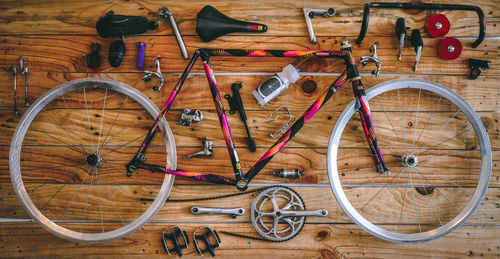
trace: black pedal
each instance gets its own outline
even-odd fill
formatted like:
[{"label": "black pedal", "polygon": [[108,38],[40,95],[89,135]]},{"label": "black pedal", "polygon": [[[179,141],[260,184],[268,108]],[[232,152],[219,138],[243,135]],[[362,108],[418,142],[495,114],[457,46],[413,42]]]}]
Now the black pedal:
[{"label": "black pedal", "polygon": [[[220,246],[221,241],[216,231],[211,228],[208,226],[203,226],[194,231],[193,235],[195,247],[199,254],[203,256],[205,252],[209,252],[213,258],[215,255],[214,249]],[[204,245],[204,249],[202,251],[198,243],[199,240],[203,241]],[[202,234],[197,235],[197,232],[205,232]]]},{"label": "black pedal", "polygon": [[[187,233],[178,226],[176,225],[166,228],[162,233],[162,237],[163,245],[166,251],[170,256],[172,252],[178,253],[179,257],[182,257],[182,249],[187,248],[189,244],[189,240],[187,236]],[[169,248],[167,243],[167,239],[173,242],[173,248]],[[179,240],[179,237],[181,237],[181,240]]]}]

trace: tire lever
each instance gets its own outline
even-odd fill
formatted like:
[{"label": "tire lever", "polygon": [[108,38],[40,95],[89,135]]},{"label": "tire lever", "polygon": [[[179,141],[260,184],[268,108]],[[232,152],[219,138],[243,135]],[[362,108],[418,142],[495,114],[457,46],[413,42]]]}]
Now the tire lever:
[{"label": "tire lever", "polygon": [[252,138],[247,124],[247,119],[246,115],[239,90],[243,87],[242,86],[241,82],[235,82],[231,87],[233,94],[232,98],[230,94],[226,94],[225,97],[227,100],[229,104],[230,108],[230,114],[234,114],[237,111],[239,111],[240,117],[244,124],[247,136],[247,139],[246,137],[248,147],[251,152],[255,152],[256,150],[256,146],[255,142]]}]

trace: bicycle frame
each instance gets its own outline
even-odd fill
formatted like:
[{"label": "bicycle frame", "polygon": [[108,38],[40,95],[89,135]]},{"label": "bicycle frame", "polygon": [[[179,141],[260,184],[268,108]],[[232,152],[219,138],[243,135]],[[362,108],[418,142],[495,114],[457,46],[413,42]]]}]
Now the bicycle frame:
[{"label": "bicycle frame", "polygon": [[[375,170],[380,173],[390,174],[377,143],[369,108],[364,89],[356,66],[351,47],[348,41],[343,41],[340,50],[327,51],[315,50],[297,50],[293,51],[275,50],[251,50],[229,49],[199,49],[195,51],[193,56],[175,87],[165,103],[160,113],[133,159],[126,165],[127,175],[130,176],[132,172],[138,168],[196,179],[213,183],[236,186],[238,190],[246,190],[249,183],[265,166],[300,130],[347,80],[351,80],[353,89],[365,136],[375,160]],[[249,170],[245,175],[242,171],[240,162],[235,148],[225,112],[213,71],[208,60],[213,56],[262,57],[312,57],[345,59],[346,69],[341,74],[331,85],[276,142]],[[158,123],[168,112],[194,64],[199,57],[202,61],[221,126],[235,175],[235,179],[228,178],[220,175],[198,172],[185,171],[179,169],[171,170],[161,166],[144,163],[146,150],[158,129]]]}]

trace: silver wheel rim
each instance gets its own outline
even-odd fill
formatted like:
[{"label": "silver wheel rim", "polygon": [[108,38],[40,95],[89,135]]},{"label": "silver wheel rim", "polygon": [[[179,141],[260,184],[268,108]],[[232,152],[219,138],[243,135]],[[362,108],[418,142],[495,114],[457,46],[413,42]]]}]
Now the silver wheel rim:
[{"label": "silver wheel rim", "polygon": [[474,193],[470,200],[454,218],[445,224],[430,231],[411,234],[406,234],[389,231],[378,226],[372,223],[362,216],[354,207],[348,199],[343,190],[338,171],[337,157],[340,139],[345,127],[353,114],[355,113],[355,101],[351,102],[339,117],[331,135],[328,148],[327,161],[328,174],[331,188],[339,204],[347,215],[359,226],[371,234],[385,240],[400,243],[413,243],[429,241],[447,234],[457,228],[467,220],[479,205],[486,191],[491,173],[492,161],[491,149],[487,133],[479,117],[470,105],[460,96],[448,88],[439,84],[425,80],[417,79],[396,79],[379,84],[366,91],[368,101],[375,96],[388,91],[397,89],[410,88],[422,89],[439,94],[452,102],[461,109],[471,123],[475,132],[480,145],[481,161],[481,167],[479,179]]},{"label": "silver wheel rim", "polygon": [[[40,212],[31,200],[27,192],[21,176],[20,163],[20,153],[25,134],[31,123],[36,116],[43,107],[59,96],[77,89],[87,87],[92,83],[94,88],[107,88],[123,94],[132,98],[144,107],[154,118],[158,116],[160,111],[152,101],[136,89],[126,84],[114,80],[99,78],[92,78],[88,79],[79,79],[64,83],[52,89],[40,97],[26,112],[21,119],[17,127],[12,139],[9,157],[9,164],[11,179],[16,195],[26,212],[38,223],[45,229],[57,236],[74,242],[93,243],[97,243],[115,240],[131,234],[148,222],[162,207],[168,196],[172,187],[174,180],[174,175],[165,175],[162,185],[155,199],[144,213],[128,224],[120,228],[108,232],[93,234],[77,232],[60,226],[53,222]],[[175,144],[171,130],[164,117],[159,124],[162,130],[166,148],[169,155],[167,159],[167,168],[172,169],[176,169],[176,155]]]}]

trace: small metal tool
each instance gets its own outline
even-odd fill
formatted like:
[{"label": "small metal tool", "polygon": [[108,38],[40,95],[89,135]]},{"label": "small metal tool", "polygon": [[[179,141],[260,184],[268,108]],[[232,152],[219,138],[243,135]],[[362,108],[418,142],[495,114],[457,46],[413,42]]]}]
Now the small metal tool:
[{"label": "small metal tool", "polygon": [[407,32],[407,31],[409,28],[410,27],[406,27],[404,18],[398,18],[396,22],[396,26],[395,31],[397,38],[398,36],[399,41],[400,45],[399,43],[398,61],[401,61],[402,59],[402,50],[404,47],[405,40]]},{"label": "small metal tool", "polygon": [[164,83],[164,79],[161,72],[160,66],[161,56],[157,57],[155,61],[156,71],[151,71],[145,70],[144,72],[145,74],[142,79],[146,82],[148,82],[150,81],[152,76],[156,76],[158,79],[160,83],[159,86],[153,86],[153,90],[156,92],[160,92],[161,89]]},{"label": "small metal tool", "polygon": [[304,176],[305,172],[298,169],[293,169],[289,170],[285,169],[281,169],[274,172],[273,173],[274,176],[282,178],[297,179],[302,178],[300,177]]},{"label": "small metal tool", "polygon": [[[221,241],[216,231],[211,228],[208,226],[204,226],[197,229],[193,232],[193,235],[195,247],[199,254],[203,256],[204,252],[209,252],[212,256],[216,256],[215,255],[214,249],[220,246]],[[199,245],[198,244],[199,240],[203,241],[205,249],[201,250]],[[196,234],[199,233],[199,232],[205,232],[201,234]]]},{"label": "small metal tool", "polygon": [[310,39],[311,43],[315,44],[318,42],[317,41],[312,24],[311,19],[315,16],[331,17],[335,15],[336,12],[334,8],[318,8],[304,7],[303,10],[304,15],[309,34]]},{"label": "small metal tool", "polygon": [[213,156],[213,143],[205,137],[204,137],[202,141],[203,145],[203,150],[197,152],[186,156],[185,159],[186,160],[196,157],[209,157],[209,158]]},{"label": "small metal tool", "polygon": [[198,123],[202,121],[203,119],[203,115],[201,111],[199,110],[192,110],[187,108],[185,109],[184,109],[182,114],[181,115],[180,120],[176,123],[182,126],[191,126],[193,122]]},{"label": "small metal tool", "polygon": [[[291,113],[288,107],[286,106],[281,106],[271,113],[265,121],[265,123],[267,123],[275,121],[281,116],[283,116],[288,117],[288,121],[283,124],[275,133],[271,133],[268,135],[272,138],[276,138],[280,136],[295,120],[295,118]],[[284,109],[287,113],[280,113],[279,111],[280,109]],[[277,115],[273,118],[272,118],[275,114]]]},{"label": "small metal tool", "polygon": [[242,87],[242,86],[241,82],[235,82],[231,87],[233,94],[232,98],[230,94],[226,94],[225,97],[227,100],[229,104],[230,108],[230,114],[234,114],[237,110],[239,113],[242,121],[243,121],[247,136],[246,141],[247,141],[247,145],[249,149],[252,153],[256,151],[256,146],[255,142],[252,138],[247,124],[247,119],[245,111],[241,97],[239,91]]},{"label": "small metal tool", "polygon": [[28,75],[29,71],[27,66],[24,66],[23,57],[24,56],[20,56],[19,63],[20,61],[20,68],[23,74],[24,74],[25,80],[25,103],[24,107],[28,108],[30,105],[28,99]]},{"label": "small metal tool", "polygon": [[245,211],[243,208],[222,208],[208,207],[192,206],[191,208],[191,212],[196,215],[203,214],[226,214],[231,215],[234,219],[235,217],[244,215]]},{"label": "small metal tool", "polygon": [[7,66],[3,66],[3,70],[11,72],[14,76],[14,115],[16,116],[20,115],[19,114],[17,110],[17,68],[15,67],[7,68]]},{"label": "small metal tool", "polygon": [[159,16],[163,18],[168,19],[170,23],[180,49],[182,57],[185,59],[189,59],[189,54],[187,50],[181,34],[178,28],[175,18],[171,12],[165,7],[163,7],[159,9]]},{"label": "small metal tool", "polygon": [[380,72],[381,67],[381,63],[377,55],[377,47],[379,44],[379,42],[375,42],[371,47],[369,52],[373,52],[373,55],[371,56],[361,56],[360,60],[360,64],[365,67],[368,62],[372,62],[375,63],[377,69],[372,71],[372,75],[378,77]]},{"label": "small metal tool", "polygon": [[[163,230],[162,235],[162,239],[164,248],[169,255],[171,256],[172,252],[178,253],[179,257],[182,257],[182,249],[187,248],[188,248],[189,244],[189,240],[186,231],[182,230],[180,226],[174,225]],[[167,240],[171,240],[173,242],[174,246],[174,247],[169,249],[167,242]],[[181,240],[179,240],[179,237],[181,237]]]},{"label": "small metal tool", "polygon": [[414,48],[416,53],[415,62],[414,66],[413,71],[417,71],[417,66],[421,56],[423,47],[423,41],[419,30],[418,29],[414,29],[412,32],[411,37],[410,35],[411,44]]}]

